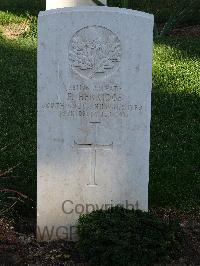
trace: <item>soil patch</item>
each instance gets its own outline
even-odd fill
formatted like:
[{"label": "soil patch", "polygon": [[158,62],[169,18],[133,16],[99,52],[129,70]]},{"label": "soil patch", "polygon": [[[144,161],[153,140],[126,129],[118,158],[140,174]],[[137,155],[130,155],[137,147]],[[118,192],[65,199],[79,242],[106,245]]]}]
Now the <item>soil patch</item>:
[{"label": "soil patch", "polygon": [[16,39],[20,36],[22,35],[30,29],[30,26],[28,21],[24,21],[26,22],[16,23],[9,23],[8,25],[0,26],[0,30],[1,30],[3,34],[6,38],[11,40]]}]

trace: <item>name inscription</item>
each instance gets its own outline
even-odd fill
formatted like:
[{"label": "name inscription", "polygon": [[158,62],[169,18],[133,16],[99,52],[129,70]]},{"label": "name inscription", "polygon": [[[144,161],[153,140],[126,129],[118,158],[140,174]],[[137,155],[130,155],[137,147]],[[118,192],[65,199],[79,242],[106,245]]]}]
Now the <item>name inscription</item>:
[{"label": "name inscription", "polygon": [[88,119],[97,118],[113,118],[128,117],[131,113],[136,112],[141,113],[143,110],[143,106],[137,103],[131,103],[125,95],[123,94],[122,89],[119,85],[107,84],[99,85],[95,85],[91,88],[83,84],[74,84],[65,89],[65,95],[62,101],[54,101],[46,103],[43,107],[50,110],[57,110],[62,118],[84,118]]}]

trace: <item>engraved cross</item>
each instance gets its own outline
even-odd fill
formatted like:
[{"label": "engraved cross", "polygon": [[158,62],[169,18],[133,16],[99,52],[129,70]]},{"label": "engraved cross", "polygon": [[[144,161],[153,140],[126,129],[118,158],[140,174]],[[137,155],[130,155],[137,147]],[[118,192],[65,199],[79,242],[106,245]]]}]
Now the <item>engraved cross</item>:
[{"label": "engraved cross", "polygon": [[101,123],[99,122],[90,122],[94,127],[94,142],[88,143],[76,143],[78,142],[74,141],[75,146],[79,149],[90,149],[91,151],[91,174],[89,180],[88,186],[97,186],[96,177],[96,169],[97,155],[97,151],[102,150],[112,150],[113,148],[113,143],[109,144],[98,144],[96,140],[97,130],[97,125]]}]

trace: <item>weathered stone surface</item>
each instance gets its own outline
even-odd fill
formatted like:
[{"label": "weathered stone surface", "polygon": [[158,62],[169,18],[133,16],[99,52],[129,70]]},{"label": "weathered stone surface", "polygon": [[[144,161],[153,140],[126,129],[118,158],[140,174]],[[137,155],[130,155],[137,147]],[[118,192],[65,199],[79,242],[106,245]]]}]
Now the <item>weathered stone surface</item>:
[{"label": "weathered stone surface", "polygon": [[54,10],[41,12],[39,16],[38,73],[38,238],[42,240],[49,240],[61,237],[76,240],[75,230],[71,226],[75,225],[80,213],[100,208],[106,208],[111,205],[122,204],[126,207],[131,207],[148,210],[148,202],[149,160],[150,136],[152,59],[152,44],[153,16],[148,14],[124,9],[103,7],[82,7],[76,8]]}]

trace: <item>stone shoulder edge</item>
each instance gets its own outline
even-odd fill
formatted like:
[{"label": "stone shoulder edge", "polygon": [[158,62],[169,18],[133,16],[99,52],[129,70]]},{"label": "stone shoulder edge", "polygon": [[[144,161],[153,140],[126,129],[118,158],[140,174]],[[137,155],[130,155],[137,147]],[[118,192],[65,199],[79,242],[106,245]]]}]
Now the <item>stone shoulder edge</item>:
[{"label": "stone shoulder edge", "polygon": [[50,10],[42,11],[39,13],[39,17],[41,17],[59,14],[67,13],[86,12],[96,12],[115,13],[131,15],[138,17],[146,18],[147,19],[153,22],[154,20],[154,16],[151,14],[139,11],[129,9],[114,7],[102,7],[98,6],[96,7],[92,7],[86,6],[88,7],[71,7],[54,9]]}]

